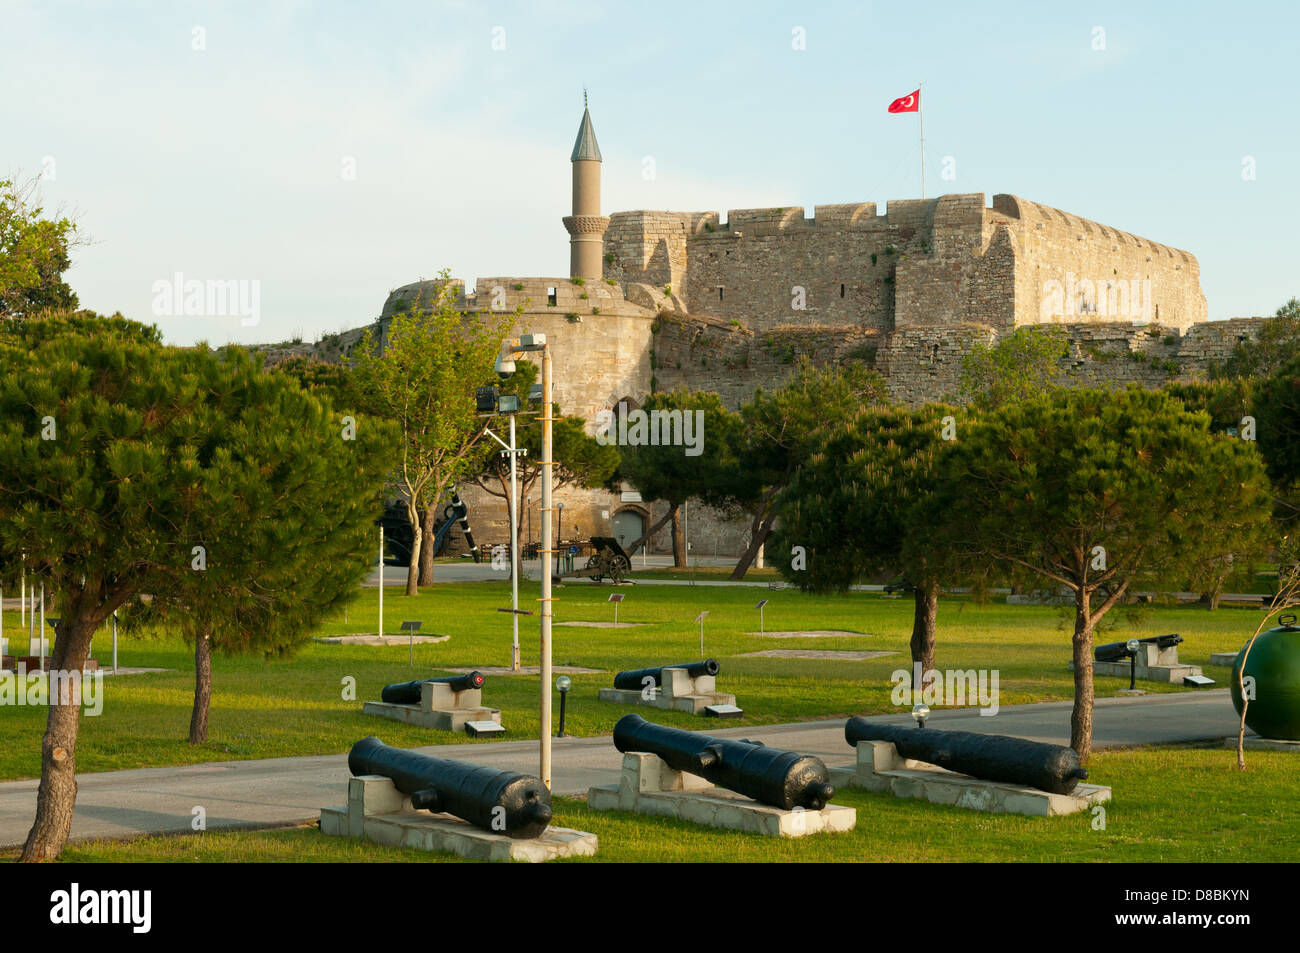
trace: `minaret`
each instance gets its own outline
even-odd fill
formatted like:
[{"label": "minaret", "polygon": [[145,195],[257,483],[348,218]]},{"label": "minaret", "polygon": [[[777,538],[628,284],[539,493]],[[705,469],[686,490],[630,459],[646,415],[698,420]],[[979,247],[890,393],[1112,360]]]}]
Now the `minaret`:
[{"label": "minaret", "polygon": [[602,276],[603,235],[611,220],[600,215],[600,182],[601,156],[587,107],[586,93],[584,89],[584,113],[571,157],[572,169],[572,214],[562,220],[571,237],[571,277],[598,281]]}]

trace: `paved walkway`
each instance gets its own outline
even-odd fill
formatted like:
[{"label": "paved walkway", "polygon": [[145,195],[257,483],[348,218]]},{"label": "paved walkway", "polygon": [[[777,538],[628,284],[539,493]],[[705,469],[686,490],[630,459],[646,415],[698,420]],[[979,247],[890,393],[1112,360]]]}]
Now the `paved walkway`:
[{"label": "paved walkway", "polygon": [[[180,767],[120,771],[81,775],[71,838],[131,837],[147,833],[189,832],[195,806],[205,807],[208,830],[289,825],[318,818],[320,808],[346,802],[346,754],[212,763]],[[1235,733],[1237,721],[1226,689],[1200,692],[1100,699],[1095,709],[1094,746],[1103,747],[1222,738]],[[930,725],[1009,735],[1062,744],[1068,744],[1070,701],[1003,707],[995,717],[980,716],[978,709],[942,710],[931,717]],[[622,759],[609,738],[555,739],[553,746],[553,788],[557,794],[583,794],[594,784],[616,783]],[[843,719],[792,724],[707,730],[722,736],[745,737],[819,756],[833,766],[854,760],[843,738]],[[422,752],[533,773],[537,771],[537,741],[422,747]],[[33,822],[37,780],[0,783],[0,848],[20,846]],[[880,716],[883,721],[911,724],[910,715]]]}]

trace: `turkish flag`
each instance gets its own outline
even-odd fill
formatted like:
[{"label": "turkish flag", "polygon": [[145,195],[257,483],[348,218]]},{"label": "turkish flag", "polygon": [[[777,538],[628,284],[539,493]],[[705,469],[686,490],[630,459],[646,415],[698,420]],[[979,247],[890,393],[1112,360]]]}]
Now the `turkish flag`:
[{"label": "turkish flag", "polygon": [[919,104],[920,90],[918,89],[907,96],[897,99],[890,104],[887,112],[894,113],[914,112],[919,111]]}]

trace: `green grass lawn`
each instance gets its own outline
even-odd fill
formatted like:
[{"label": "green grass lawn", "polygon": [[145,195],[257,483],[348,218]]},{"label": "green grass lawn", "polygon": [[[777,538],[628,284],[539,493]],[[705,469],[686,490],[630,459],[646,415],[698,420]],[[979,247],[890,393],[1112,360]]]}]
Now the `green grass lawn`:
[{"label": "green grass lawn", "polygon": [[[402,619],[421,619],[424,633],[449,634],[450,642],[415,646],[415,667],[408,666],[408,648],[308,644],[295,660],[272,661],[248,657],[216,658],[210,741],[196,748],[186,742],[193,685],[192,655],[179,636],[120,639],[120,665],[165,668],[170,672],[105,678],[103,713],[83,719],[77,754],[78,772],[227,760],[345,752],[359,738],[375,733],[390,744],[477,743],[462,734],[438,733],[360,714],[361,702],[377,698],[384,683],[441,673],[445,666],[507,665],[510,657],[510,617],[496,610],[509,604],[509,586],[500,582],[435,585],[408,599],[394,586],[386,590],[386,631],[396,634]],[[720,690],[736,693],[749,725],[892,711],[890,673],[908,666],[912,601],[865,593],[816,597],[790,590],[774,591],[744,588],[625,586],[619,621],[647,624],[614,630],[554,626],[554,663],[602,669],[606,674],[575,675],[566,730],[580,736],[607,734],[626,709],[595,698],[618,669],[693,660],[699,656],[699,627],[691,622],[701,609],[709,609],[704,652],[721,660]],[[1068,615],[1058,608],[974,603],[955,596],[940,601],[938,659],[941,668],[986,668],[1000,671],[1001,705],[1072,698]],[[1228,669],[1207,667],[1211,651],[1236,651],[1254,629],[1256,612],[1155,607],[1133,620],[1113,612],[1115,627],[1103,640],[1181,632],[1187,640],[1179,654],[1224,684]],[[0,720],[0,779],[36,777],[46,711],[40,707],[6,707]],[[537,736],[537,676],[499,676],[487,680],[484,702],[502,709],[507,740]],[[557,588],[556,620],[612,620],[611,588],[582,582]],[[893,651],[895,655],[867,661],[737,658],[739,652],[797,648]],[[319,635],[374,631],[377,590],[365,590],[347,616],[322,626]],[[862,632],[860,637],[824,639],[761,639],[753,604],[767,597],[766,631],[824,628]],[[521,620],[523,663],[538,661],[536,616]],[[27,650],[16,612],[5,612],[5,633],[21,652]],[[701,719],[680,713],[656,712],[657,720],[686,727],[701,728]],[[96,636],[95,654],[104,664],[111,659],[106,631]],[[1099,678],[1099,696],[1128,686],[1125,679]],[[536,583],[521,591],[521,606],[536,608]],[[344,681],[355,678],[356,700],[344,699]],[[1147,685],[1152,691],[1180,691],[1172,686]]]},{"label": "green grass lawn", "polygon": [[[1296,760],[1292,754],[1248,751],[1248,771],[1236,772],[1234,752],[1225,748],[1166,747],[1104,751],[1093,755],[1090,780],[1114,786],[1115,800],[1106,806],[1104,830],[1093,829],[1098,819],[1091,813],[1052,818],[993,815],[851,789],[838,792],[833,802],[858,809],[855,831],[785,840],[706,828],[679,821],[614,812],[593,812],[579,799],[557,798],[554,824],[597,833],[600,841],[598,856],[572,862],[1118,861],[1215,862],[1293,861],[1300,850],[1300,822],[1295,811]],[[72,844],[63,853],[63,862],[450,862],[460,858],[324,836],[315,828],[234,833],[222,832]]]}]

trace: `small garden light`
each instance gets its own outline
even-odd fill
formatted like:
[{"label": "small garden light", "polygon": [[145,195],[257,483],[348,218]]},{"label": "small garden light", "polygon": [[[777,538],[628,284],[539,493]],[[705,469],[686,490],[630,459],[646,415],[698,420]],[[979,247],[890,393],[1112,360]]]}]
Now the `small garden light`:
[{"label": "small garden light", "polygon": [[1140,642],[1136,638],[1132,638],[1127,641],[1126,646],[1130,659],[1130,691],[1135,690],[1136,657],[1140,648]]},{"label": "small garden light", "polygon": [[561,696],[560,705],[558,737],[565,737],[564,724],[565,726],[566,705],[567,695],[571,687],[571,679],[566,675],[559,675],[556,680],[556,687]]},{"label": "small garden light", "polygon": [[930,708],[922,703],[918,703],[913,706],[911,714],[917,722],[917,728],[924,728],[926,720],[930,713]]}]

